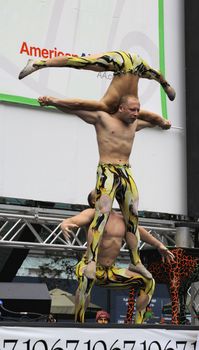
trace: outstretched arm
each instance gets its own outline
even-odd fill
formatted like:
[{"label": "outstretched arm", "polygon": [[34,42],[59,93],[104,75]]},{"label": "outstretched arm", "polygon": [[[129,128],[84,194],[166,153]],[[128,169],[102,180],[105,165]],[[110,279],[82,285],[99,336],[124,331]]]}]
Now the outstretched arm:
[{"label": "outstretched arm", "polygon": [[63,233],[65,239],[68,241],[73,230],[83,226],[89,225],[92,220],[93,219],[95,210],[91,208],[83,210],[80,214],[66,219],[64,219],[61,225],[61,229]]},{"label": "outstretched arm", "polygon": [[163,261],[165,257],[168,262],[174,260],[174,256],[170,250],[160,241],[154,237],[143,227],[142,226],[138,226],[141,240],[155,247],[159,251],[163,258]]},{"label": "outstretched arm", "polygon": [[145,128],[152,128],[156,127],[156,125],[146,121],[142,120],[137,120],[136,132],[141,130]]},{"label": "outstretched arm", "polygon": [[99,113],[98,111],[94,111],[82,110],[81,109],[78,104],[75,109],[70,108],[70,104],[66,103],[66,100],[53,97],[49,96],[40,96],[38,99],[39,104],[42,106],[53,106],[65,113],[68,114],[74,114],[79,117],[86,122],[90,124],[96,124],[99,119]]},{"label": "outstretched arm", "polygon": [[[158,126],[161,127],[161,128],[167,130],[165,129],[170,129],[171,125],[170,121],[167,120],[163,118],[159,115],[155,113],[153,113],[149,111],[144,110],[140,110],[138,118],[138,126],[140,120],[147,122],[151,124],[152,125],[148,127]],[[148,126],[143,126],[146,127]]]}]

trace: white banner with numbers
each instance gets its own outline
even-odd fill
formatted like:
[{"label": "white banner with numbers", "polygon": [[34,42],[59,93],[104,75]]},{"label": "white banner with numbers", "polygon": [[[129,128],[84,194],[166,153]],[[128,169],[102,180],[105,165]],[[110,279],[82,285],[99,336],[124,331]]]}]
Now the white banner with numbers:
[{"label": "white banner with numbers", "polygon": [[179,350],[198,350],[199,346],[197,339],[199,331],[195,330],[184,330],[152,329],[139,329],[131,328],[133,329],[105,328],[101,329],[97,328],[69,328],[47,327],[0,327],[0,349],[11,350],[97,350]]}]

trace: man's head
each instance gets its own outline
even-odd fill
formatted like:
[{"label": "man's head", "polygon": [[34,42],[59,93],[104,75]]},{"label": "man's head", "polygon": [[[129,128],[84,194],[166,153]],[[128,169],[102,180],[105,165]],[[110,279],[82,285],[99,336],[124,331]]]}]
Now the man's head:
[{"label": "man's head", "polygon": [[131,95],[126,95],[121,97],[119,108],[118,110],[120,117],[120,119],[126,123],[129,124],[133,123],[137,118],[139,114],[140,108],[140,104],[139,100],[135,97]]},{"label": "man's head", "polygon": [[88,203],[91,208],[94,208],[95,207],[96,195],[96,194],[95,190],[92,190],[89,194],[87,198]]},{"label": "man's head", "polygon": [[101,310],[97,312],[96,317],[96,322],[100,324],[108,324],[110,321],[110,317],[109,312],[108,314],[105,310]]}]

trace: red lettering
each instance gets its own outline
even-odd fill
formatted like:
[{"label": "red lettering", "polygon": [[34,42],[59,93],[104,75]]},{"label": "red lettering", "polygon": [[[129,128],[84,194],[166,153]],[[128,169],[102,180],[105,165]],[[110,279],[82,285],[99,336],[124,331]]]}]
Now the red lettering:
[{"label": "red lettering", "polygon": [[65,57],[66,56],[78,57],[78,55],[77,54],[65,53]]},{"label": "red lettering", "polygon": [[[65,53],[61,51],[57,51],[57,49],[55,46],[54,50],[52,49],[43,48],[31,46],[29,47],[27,43],[24,41],[21,46],[20,49],[20,54],[25,54],[31,56],[37,57],[41,57],[45,59],[60,56],[64,56],[79,57],[79,55],[70,53]],[[83,53],[81,55],[82,57],[86,55],[87,54]]]},{"label": "red lettering", "polygon": [[42,48],[41,55],[43,58],[48,58],[49,56],[49,51],[48,50],[44,48],[43,50]]},{"label": "red lettering", "polygon": [[57,48],[54,48],[54,56],[57,57]]},{"label": "red lettering", "polygon": [[49,58],[52,58],[53,55],[51,54],[54,54],[54,50],[50,49],[49,52]]},{"label": "red lettering", "polygon": [[29,55],[28,46],[26,42],[23,42],[20,50],[20,54],[25,53],[28,55]]},{"label": "red lettering", "polygon": [[30,55],[33,56],[37,57],[41,57],[41,49],[38,47],[30,47]]}]

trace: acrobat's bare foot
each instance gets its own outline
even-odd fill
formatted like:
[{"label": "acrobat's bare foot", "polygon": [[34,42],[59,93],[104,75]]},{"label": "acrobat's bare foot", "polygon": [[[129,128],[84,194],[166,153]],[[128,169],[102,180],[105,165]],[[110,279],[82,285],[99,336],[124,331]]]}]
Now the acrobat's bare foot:
[{"label": "acrobat's bare foot", "polygon": [[151,273],[146,269],[144,265],[141,262],[136,265],[130,264],[129,266],[129,270],[133,272],[139,273],[140,274],[144,277],[148,279],[152,279],[153,278]]},{"label": "acrobat's bare foot", "polygon": [[35,60],[31,59],[29,59],[26,66],[24,68],[20,73],[18,77],[20,80],[34,72],[44,67],[42,66],[38,66],[34,64],[35,62]]},{"label": "acrobat's bare foot", "polygon": [[165,86],[163,86],[165,92],[170,100],[173,101],[175,99],[176,93],[174,89],[169,85]]}]

